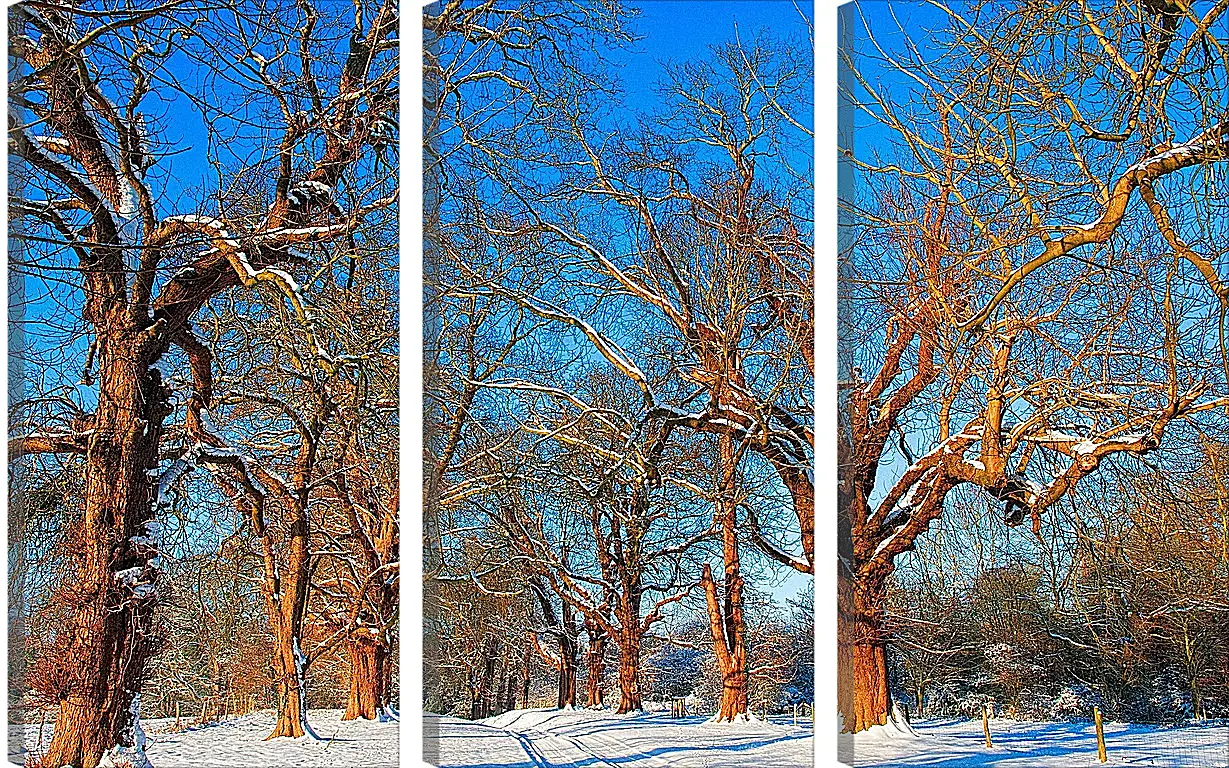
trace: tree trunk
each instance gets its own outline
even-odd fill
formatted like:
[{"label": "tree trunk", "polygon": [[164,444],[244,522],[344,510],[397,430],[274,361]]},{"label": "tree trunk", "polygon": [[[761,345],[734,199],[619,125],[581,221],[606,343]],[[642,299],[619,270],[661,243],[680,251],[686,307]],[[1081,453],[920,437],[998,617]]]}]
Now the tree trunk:
[{"label": "tree trunk", "polygon": [[56,599],[71,607],[71,628],[63,634],[62,681],[58,681],[59,708],[54,735],[43,759],[43,765],[94,768],[108,750],[137,766],[146,765],[137,702],[151,650],[152,618],[156,597],[153,584],[158,571],[151,561],[158,552],[148,539],[151,532],[146,524],[153,520],[159,444],[163,421],[169,413],[167,390],[163,387],[159,371],[145,364],[146,355],[131,334],[99,335],[99,395],[85,467],[84,514],[72,533],[69,554],[77,577],[57,591]]},{"label": "tree trunk", "polygon": [[383,641],[382,632],[374,627],[359,627],[348,641],[351,666],[350,684],[347,708],[341,720],[365,719],[375,720],[380,718],[388,705],[388,692],[385,686],[387,666],[389,662],[388,646]]},{"label": "tree trunk", "polygon": [[589,639],[589,643],[586,656],[587,666],[586,707],[591,708],[602,708],[604,704],[605,666],[605,651],[607,640],[607,636],[603,630],[586,620],[586,629]]},{"label": "tree trunk", "polygon": [[718,722],[733,722],[738,719],[747,719],[748,698],[747,686],[746,650],[740,609],[737,620],[738,630],[733,629],[734,621],[723,609],[709,564],[704,564],[702,574],[702,584],[705,590],[710,626],[718,667],[722,675],[722,695],[717,713],[714,720]]},{"label": "tree trunk", "polygon": [[574,640],[565,637],[560,640],[560,658],[561,662],[558,669],[558,686],[557,709],[574,709],[576,704],[578,659]]},{"label": "tree trunk", "polygon": [[731,722],[748,717],[747,668],[747,655],[742,593],[743,581],[741,577],[737,535],[737,504],[733,491],[736,475],[733,439],[730,435],[722,435],[719,447],[722,465],[717,509],[722,528],[723,554],[725,577],[723,588],[723,599],[719,599],[709,564],[704,565],[702,576],[715,651],[723,682],[721,701],[715,722]]},{"label": "tree trunk", "polygon": [[485,662],[481,686],[481,719],[491,716],[491,710],[497,649],[497,643],[493,637],[488,637],[486,641]]},{"label": "tree trunk", "polygon": [[275,642],[274,663],[278,679],[278,716],[274,729],[265,740],[281,737],[299,738],[305,736],[319,738],[307,722],[305,674],[307,660],[302,651],[300,642],[306,605],[307,581],[307,524],[305,519],[293,523],[286,572],[279,581],[276,568],[266,572],[266,595]]},{"label": "tree trunk", "polygon": [[557,709],[574,709],[577,701],[578,652],[577,627],[572,606],[564,600],[561,613],[562,619],[559,637],[560,664],[558,670],[558,690]]},{"label": "tree trunk", "polygon": [[625,620],[618,640],[619,650],[618,672],[620,688],[620,702],[617,714],[624,714],[643,709],[638,680],[639,654],[641,637],[635,623],[629,625]]},{"label": "tree trunk", "polygon": [[532,645],[527,643],[524,658],[524,676],[521,693],[521,709],[528,709],[531,684],[532,663]]},{"label": "tree trunk", "polygon": [[516,691],[519,681],[517,676],[514,672],[508,679],[503,706],[504,711],[510,711],[515,709],[516,703]]},{"label": "tree trunk", "polygon": [[854,733],[887,722],[891,708],[886,669],[886,641],[882,628],[884,585],[859,585],[842,571],[838,576],[838,708],[843,717],[844,731]]},{"label": "tree trunk", "polygon": [[[261,543],[264,566],[264,595],[274,641],[274,664],[278,687],[278,712],[275,727],[266,740],[282,737],[300,738],[304,736],[319,739],[307,721],[305,674],[308,661],[301,647],[308,592],[309,566],[308,542],[310,529],[306,514],[308,469],[314,456],[314,445],[301,458],[295,476],[298,492],[292,495],[286,487],[276,497],[271,496],[257,503],[250,501],[253,530]],[[282,518],[288,526],[284,563],[280,566],[271,531],[265,524],[264,509],[268,503],[280,504]]]},{"label": "tree trunk", "polygon": [[306,735],[318,738],[307,723],[306,716],[307,711],[305,681],[303,673],[304,660],[299,643],[299,634],[287,628],[275,631],[274,665],[278,678],[278,709],[275,727],[266,740],[282,737],[300,738]]}]

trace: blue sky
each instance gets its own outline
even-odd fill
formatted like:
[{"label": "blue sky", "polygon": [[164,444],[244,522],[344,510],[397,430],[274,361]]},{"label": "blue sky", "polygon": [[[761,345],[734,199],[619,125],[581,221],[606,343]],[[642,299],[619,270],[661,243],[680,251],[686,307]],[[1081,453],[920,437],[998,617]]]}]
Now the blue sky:
[{"label": "blue sky", "polygon": [[810,2],[795,3],[790,0],[647,0],[633,5],[642,13],[635,26],[644,37],[635,46],[632,53],[619,55],[616,60],[623,64],[622,76],[632,101],[652,100],[652,86],[663,74],[661,62],[667,60],[681,61],[704,56],[708,47],[732,40],[736,32],[746,41],[758,31],[766,27],[778,32],[806,33],[799,12],[813,20],[813,8]]}]

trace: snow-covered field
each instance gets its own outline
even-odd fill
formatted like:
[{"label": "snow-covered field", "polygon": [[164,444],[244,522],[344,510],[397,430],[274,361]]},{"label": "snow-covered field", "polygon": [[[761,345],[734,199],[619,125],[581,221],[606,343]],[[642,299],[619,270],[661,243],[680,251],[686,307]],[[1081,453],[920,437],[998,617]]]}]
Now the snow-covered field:
[{"label": "snow-covered field", "polygon": [[981,768],[1075,768],[1081,766],[1149,766],[1157,768],[1229,768],[1229,726],[1191,726],[1176,728],[1116,723],[1104,724],[1108,763],[1098,762],[1094,724],[1090,722],[1027,722],[993,718],[990,722],[993,749],[986,749],[981,720],[922,720],[913,722],[916,737],[883,726],[853,737],[842,735],[839,740],[841,760],[862,768]]},{"label": "snow-covered field", "polygon": [[[258,712],[221,723],[171,733],[175,720],[142,720],[149,741],[147,755],[155,768],[229,768],[239,766],[269,768],[323,768],[329,766],[344,766],[348,768],[375,768],[398,765],[398,726],[397,722],[377,723],[363,720],[341,721],[343,710],[310,710],[308,720],[321,740],[280,738],[272,741],[263,741],[273,729],[274,717],[271,711]],[[37,752],[39,725],[11,727],[20,734],[27,750]],[[25,757],[10,740],[9,761],[21,764]],[[48,723],[43,732],[44,745],[50,740],[52,725]]]},{"label": "snow-covered field", "polygon": [[427,714],[425,738],[430,759],[433,734],[438,733],[438,765],[448,768],[673,768],[803,768],[813,763],[813,741],[810,723],[798,727],[779,723],[706,724],[704,716],[672,720],[665,714],[614,715],[612,711],[562,711],[546,709],[512,711],[480,722]]}]

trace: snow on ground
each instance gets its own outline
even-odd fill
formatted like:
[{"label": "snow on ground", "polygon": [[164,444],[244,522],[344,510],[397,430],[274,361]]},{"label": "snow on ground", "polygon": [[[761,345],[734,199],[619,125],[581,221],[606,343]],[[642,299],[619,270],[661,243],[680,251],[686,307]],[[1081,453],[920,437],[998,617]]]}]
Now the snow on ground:
[{"label": "snow on ground", "polygon": [[[340,721],[344,710],[310,710],[308,720],[322,740],[280,738],[264,742],[276,723],[272,710],[257,712],[220,723],[172,733],[174,719],[141,720],[148,739],[147,754],[154,768],[230,768],[234,766],[270,768],[325,768],[333,765],[351,768],[379,768],[398,765],[398,726],[397,722],[379,723],[364,720]],[[27,750],[37,752],[39,725],[11,725],[11,737],[20,734]],[[10,738],[9,761],[21,764],[25,758]],[[43,732],[43,746],[51,739],[52,724],[48,723]]]},{"label": "snow on ground", "polygon": [[770,723],[708,724],[705,717],[671,719],[665,713],[617,715],[610,711],[534,709],[512,711],[480,722],[427,714],[425,722],[428,757],[433,758],[431,739],[438,732],[438,764],[444,768],[752,768],[803,768],[813,764],[813,740],[810,722],[794,728],[788,718]]},{"label": "snow on ground", "polygon": [[1229,728],[1222,726],[1191,726],[1175,728],[1119,723],[1104,723],[1108,763],[1098,762],[1095,729],[1092,722],[1030,722],[999,719],[990,720],[993,749],[986,749],[981,720],[916,720],[912,726],[918,737],[879,729],[855,735],[842,734],[839,738],[840,760],[862,768],[1041,768],[1076,768],[1080,766],[1147,766],[1157,768],[1229,768]]}]

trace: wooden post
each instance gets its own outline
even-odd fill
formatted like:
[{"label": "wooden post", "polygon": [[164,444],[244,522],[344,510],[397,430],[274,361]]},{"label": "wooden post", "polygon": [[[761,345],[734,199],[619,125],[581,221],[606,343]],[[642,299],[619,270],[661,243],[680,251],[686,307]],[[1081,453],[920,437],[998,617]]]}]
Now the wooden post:
[{"label": "wooden post", "polygon": [[202,707],[200,717],[198,722],[202,724],[206,723],[207,710],[208,704],[206,699],[202,699]]},{"label": "wooden post", "polygon": [[1094,706],[1094,718],[1097,742],[1098,754],[1098,758],[1099,762],[1103,763],[1107,762],[1107,755],[1103,729],[1102,717],[1098,707]]},{"label": "wooden post", "polygon": [[177,700],[175,709],[176,713],[175,727],[178,731],[181,727],[181,702]]},{"label": "wooden post", "polygon": [[798,712],[798,703],[794,703],[792,712],[793,716],[793,726],[797,728]]},{"label": "wooden post", "polygon": [[985,745],[988,749],[993,748],[990,730],[989,727],[988,712],[987,707],[983,705],[982,711],[983,728],[985,737]]}]

